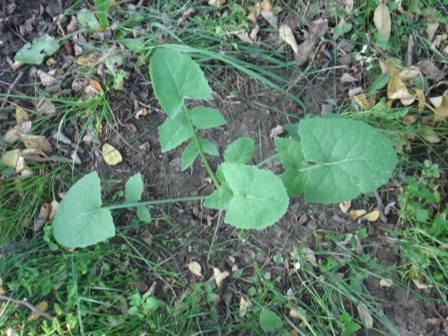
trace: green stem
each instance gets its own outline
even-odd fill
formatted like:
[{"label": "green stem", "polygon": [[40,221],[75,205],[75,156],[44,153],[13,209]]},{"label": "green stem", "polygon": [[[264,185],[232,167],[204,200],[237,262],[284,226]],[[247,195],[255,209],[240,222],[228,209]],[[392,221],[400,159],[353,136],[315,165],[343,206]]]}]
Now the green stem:
[{"label": "green stem", "polygon": [[183,102],[183,108],[186,115],[189,123],[192,128],[193,132],[193,139],[199,151],[199,154],[204,165],[213,183],[217,189],[220,187],[220,184],[209,164],[207,160],[200,144],[197,136],[195,127],[194,127],[190,118],[188,114],[188,110],[185,104],[185,102]]},{"label": "green stem", "polygon": [[102,207],[103,209],[107,209],[111,210],[127,208],[132,207],[144,206],[149,205],[157,205],[170,203],[179,202],[195,201],[202,200],[206,198],[206,196],[196,196],[192,197],[189,197],[179,198],[160,200],[149,201],[130,203],[113,205]]},{"label": "green stem", "polygon": [[269,161],[275,159],[276,157],[280,157],[279,156],[278,152],[277,154],[275,154],[270,157],[269,157],[256,165],[256,167],[260,167]]}]

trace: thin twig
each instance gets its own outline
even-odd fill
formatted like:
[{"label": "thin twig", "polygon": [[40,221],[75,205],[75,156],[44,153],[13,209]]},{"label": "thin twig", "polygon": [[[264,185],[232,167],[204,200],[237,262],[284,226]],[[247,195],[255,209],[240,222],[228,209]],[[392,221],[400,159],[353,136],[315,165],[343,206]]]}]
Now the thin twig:
[{"label": "thin twig", "polygon": [[5,97],[0,108],[0,111],[2,111],[6,105],[7,99],[11,92],[18,82],[23,75],[23,72],[20,72],[17,76],[13,83],[10,85],[8,89]]},{"label": "thin twig", "polygon": [[41,316],[42,316],[51,321],[55,318],[49,314],[38,309],[34,306],[32,305],[28,302],[24,300],[17,300],[4,295],[0,294],[0,299],[1,299],[12,302],[13,303],[25,306],[33,312]]}]

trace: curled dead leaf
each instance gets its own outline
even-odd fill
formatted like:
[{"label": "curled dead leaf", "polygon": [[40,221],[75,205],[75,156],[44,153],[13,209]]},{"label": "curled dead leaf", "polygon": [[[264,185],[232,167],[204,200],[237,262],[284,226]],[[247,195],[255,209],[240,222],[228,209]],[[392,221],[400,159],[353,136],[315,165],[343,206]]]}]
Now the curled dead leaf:
[{"label": "curled dead leaf", "polygon": [[252,307],[253,305],[250,299],[242,296],[240,302],[239,313],[239,317],[241,318],[245,316],[248,309]]},{"label": "curled dead leaf", "polygon": [[381,287],[385,287],[389,288],[392,287],[393,283],[393,280],[388,278],[382,278],[379,283]]},{"label": "curled dead leaf", "polygon": [[367,329],[371,329],[373,326],[373,319],[371,314],[369,310],[365,304],[363,303],[359,303],[357,307],[357,308],[359,315],[364,323],[364,324]]},{"label": "curled dead leaf", "polygon": [[351,201],[347,201],[339,203],[339,206],[341,210],[344,214],[348,212],[348,211],[351,206]]},{"label": "curled dead leaf", "polygon": [[293,50],[296,55],[298,52],[298,45],[295,38],[292,30],[288,25],[284,24],[282,24],[279,28],[279,37],[289,45]]},{"label": "curled dead leaf", "polygon": [[48,140],[43,136],[29,135],[22,134],[20,137],[24,144],[26,148],[31,149],[36,149],[41,151],[45,153],[49,153],[52,152],[52,147]]}]

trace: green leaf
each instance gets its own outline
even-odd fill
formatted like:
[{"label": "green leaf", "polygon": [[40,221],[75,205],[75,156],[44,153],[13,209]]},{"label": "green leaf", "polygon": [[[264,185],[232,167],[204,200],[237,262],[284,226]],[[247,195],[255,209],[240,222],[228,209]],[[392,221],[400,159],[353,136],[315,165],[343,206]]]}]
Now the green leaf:
[{"label": "green leaf", "polygon": [[193,129],[189,123],[184,113],[179,113],[174,118],[168,117],[165,121],[159,128],[159,141],[161,145],[163,153],[175,148],[193,136]]},{"label": "green leaf", "polygon": [[199,129],[208,129],[221,126],[226,124],[226,121],[218,110],[216,109],[200,106],[188,111],[188,114],[191,119],[193,124]]},{"label": "green leaf", "polygon": [[292,138],[299,142],[301,141],[299,134],[299,123],[295,123],[293,124],[288,124],[282,125],[283,129],[289,134],[293,137]]},{"label": "green leaf", "polygon": [[179,111],[185,99],[212,99],[211,90],[199,65],[188,56],[174,50],[166,49],[158,49],[151,58],[150,65],[150,75],[155,95],[163,109],[172,119]]},{"label": "green leaf", "polygon": [[101,208],[102,203],[101,198],[100,179],[95,171],[85,176],[73,185],[62,200],[56,212],[53,222],[53,234],[57,242],[62,245],[69,248],[84,247],[103,241],[115,235],[115,230],[110,210]]},{"label": "green leaf", "polygon": [[148,224],[150,223],[152,219],[151,215],[149,211],[146,207],[142,205],[137,207],[137,215],[140,220],[146,224]]},{"label": "green leaf", "polygon": [[279,138],[277,137],[274,139],[276,148],[280,155],[285,170],[281,177],[282,180],[287,190],[289,197],[298,197],[303,193],[307,175],[300,170],[308,166],[304,158],[302,147],[297,141],[292,138]]},{"label": "green leaf", "polygon": [[386,73],[383,73],[377,77],[371,85],[368,90],[370,94],[372,94],[377,93],[377,92],[385,87],[389,81],[390,77],[390,75]]},{"label": "green leaf", "polygon": [[226,210],[225,221],[230,224],[238,228],[255,229],[261,229],[273,224],[284,215],[287,209],[289,201],[286,190],[281,180],[270,171],[262,170],[252,166],[224,162],[221,166],[222,172],[225,177],[225,181],[212,195],[208,197],[204,204],[205,206],[222,210]]},{"label": "green leaf", "polygon": [[251,138],[247,137],[241,137],[228,146],[224,153],[224,158],[226,162],[230,163],[245,164],[249,163],[252,158],[254,150],[254,146],[255,146],[254,142]]},{"label": "green leaf", "polygon": [[107,14],[109,10],[110,4],[112,0],[95,0],[95,3],[96,13],[99,20],[101,29],[105,29],[109,27],[109,23],[108,19]]},{"label": "green leaf", "polygon": [[[182,171],[183,171],[192,165],[199,154],[199,149],[195,141],[191,141],[189,145],[187,146],[182,154]],[[208,154],[215,156],[219,156],[218,152],[215,145],[209,141],[204,139],[197,139],[203,151]]]},{"label": "green leaf", "polygon": [[139,53],[145,49],[145,39],[143,38],[126,38],[119,41],[124,45],[124,47],[136,53]]},{"label": "green leaf", "polygon": [[137,173],[127,180],[125,187],[125,204],[128,203],[135,203],[140,201],[143,191],[143,182],[142,177],[140,173]]},{"label": "green leaf", "polygon": [[15,61],[25,64],[41,64],[46,56],[50,56],[59,49],[59,45],[54,38],[47,34],[43,36],[35,39],[34,39],[32,43],[26,43],[17,53],[14,58]]},{"label": "green leaf", "polygon": [[81,9],[77,14],[77,18],[79,22],[82,26],[86,27],[93,31],[95,31],[100,29],[100,25],[94,14],[94,13],[87,9]]},{"label": "green leaf", "polygon": [[392,146],[384,135],[363,122],[340,118],[313,118],[300,121],[299,132],[302,140],[301,144],[305,161],[314,164],[298,170],[306,175],[306,182],[304,188],[305,197],[307,201],[327,204],[350,200],[356,198],[362,193],[372,192],[388,181],[397,163],[397,156]]},{"label": "green leaf", "polygon": [[273,312],[267,309],[263,309],[260,315],[260,323],[261,327],[265,332],[269,332],[282,328],[283,324],[279,316]]}]

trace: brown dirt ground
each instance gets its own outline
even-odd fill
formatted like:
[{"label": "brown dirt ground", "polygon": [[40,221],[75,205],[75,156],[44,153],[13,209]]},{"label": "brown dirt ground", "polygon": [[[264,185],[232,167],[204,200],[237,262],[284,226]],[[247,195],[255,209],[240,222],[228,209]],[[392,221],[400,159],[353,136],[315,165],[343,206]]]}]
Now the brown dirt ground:
[{"label": "brown dirt ground", "polygon": [[[151,227],[151,234],[155,237],[162,235],[185,241],[190,239],[198,254],[194,258],[200,261],[208,278],[211,267],[229,268],[228,256],[239,258],[240,268],[247,267],[249,271],[255,269],[253,260],[247,257],[252,252],[265,251],[265,255],[258,253],[255,263],[274,277],[280,276],[279,289],[285,293],[291,284],[299,280],[292,278],[284,267],[279,267],[270,259],[279,251],[288,262],[294,246],[306,246],[313,250],[327,246],[325,239],[317,240],[314,233],[329,230],[343,234],[351,233],[368,226],[371,242],[363,250],[386,267],[400,264],[400,256],[393,247],[384,248],[384,227],[393,226],[394,216],[385,224],[368,224],[350,220],[337,206],[324,206],[306,203],[301,199],[293,199],[287,214],[276,224],[264,230],[246,232],[241,239],[241,232],[225,224],[220,225],[215,238],[216,212],[203,208],[201,202],[185,202],[162,207],[156,207],[151,210],[154,218],[171,217],[176,229],[159,219]],[[112,95],[110,99],[116,119],[125,122],[114,125],[116,131],[131,144],[132,150],[111,132],[103,132],[101,142],[115,143],[123,154],[123,163],[116,167],[107,166],[92,153],[90,147],[80,148],[79,154],[86,171],[97,169],[102,177],[124,179],[138,172],[143,175],[146,188],[143,199],[151,200],[211,194],[213,186],[206,182],[207,175],[199,160],[184,172],[180,172],[180,149],[161,155],[157,129],[164,119],[156,101],[143,83],[149,78],[140,78],[133,83],[128,80],[123,91]],[[212,85],[215,99],[207,104],[220,110],[228,122],[224,127],[206,133],[206,137],[216,144],[221,154],[230,142],[242,136],[249,136],[257,143],[253,163],[259,162],[275,153],[273,141],[269,134],[275,126],[296,121],[287,116],[300,117],[303,113],[298,105],[270,90],[262,88],[255,82],[230,71],[221,79],[225,86]],[[379,286],[378,278],[369,276],[364,281],[365,290],[382,302],[383,311],[401,335],[444,335],[441,326],[432,326],[426,321],[436,316],[432,307],[425,306],[415,293],[401,288],[387,290]],[[2,1],[2,11],[6,11],[6,6],[14,3],[16,8],[2,25],[4,46],[0,50],[0,93],[5,94],[15,77],[6,61],[6,56],[11,58],[24,43],[23,38],[18,38],[17,27],[39,10],[40,6],[47,9],[47,1]],[[307,89],[297,93],[311,112],[320,113],[322,104],[329,98],[344,100],[344,93],[336,89],[339,73],[333,72],[325,78],[305,78],[303,82]],[[134,97],[139,95],[146,97],[145,103],[153,108],[148,116],[138,120],[128,117],[133,108]],[[396,186],[391,184],[378,191],[384,205],[396,199]],[[178,252],[169,262],[175,267],[188,263],[193,256],[185,249]],[[133,230],[128,215],[122,214],[115,224],[128,227],[127,233],[139,238],[141,230]],[[26,73],[16,85],[17,92],[26,92],[34,82]],[[12,110],[5,109],[0,115],[0,119],[13,120]],[[73,133],[72,125],[60,129],[68,136]],[[48,13],[41,13],[42,19],[48,23],[53,19]],[[270,161],[267,167],[279,173],[281,169]],[[105,190],[110,195],[123,186],[119,185]],[[142,244],[141,249],[148,258],[152,258],[148,249]],[[375,206],[376,198],[368,197],[368,205]],[[12,101],[32,107],[32,103],[12,99]],[[215,169],[220,160],[212,157],[211,164]],[[213,238],[215,246],[209,259],[207,258]],[[167,251],[159,251],[160,255],[169,258]],[[32,40],[36,33],[31,33],[25,40]],[[260,101],[263,105],[253,106],[253,101]],[[238,92],[236,96],[229,97],[228,92]],[[77,120],[77,127],[81,128],[82,120]],[[147,69],[142,68],[141,73],[148,74]],[[152,283],[151,277],[142,280]],[[420,290],[420,295],[431,295]],[[285,114],[273,112],[281,109]],[[363,331],[356,335],[368,335]]]}]

